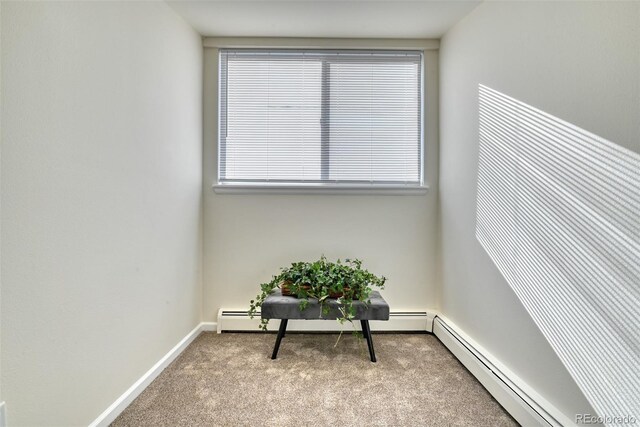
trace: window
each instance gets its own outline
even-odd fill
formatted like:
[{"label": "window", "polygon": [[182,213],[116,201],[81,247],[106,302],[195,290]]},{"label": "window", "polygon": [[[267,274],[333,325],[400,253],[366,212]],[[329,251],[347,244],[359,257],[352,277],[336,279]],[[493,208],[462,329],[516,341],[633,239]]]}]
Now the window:
[{"label": "window", "polygon": [[420,187],[422,183],[422,51],[292,50],[251,49],[220,49],[220,111],[218,180],[220,185],[248,184],[269,186],[292,185],[307,187]]}]

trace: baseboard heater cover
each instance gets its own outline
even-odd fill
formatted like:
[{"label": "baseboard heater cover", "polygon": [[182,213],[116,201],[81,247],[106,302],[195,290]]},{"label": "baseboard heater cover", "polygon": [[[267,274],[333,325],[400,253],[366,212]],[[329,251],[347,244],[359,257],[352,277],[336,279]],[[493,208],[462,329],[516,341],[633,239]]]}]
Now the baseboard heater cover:
[{"label": "baseboard heater cover", "polygon": [[562,413],[517,376],[499,363],[497,359],[463,333],[452,322],[437,314],[433,323],[433,332],[438,338],[512,416],[523,426],[565,427],[576,426],[576,424]]},{"label": "baseboard heater cover", "polygon": [[[387,331],[408,332],[412,331],[427,332],[432,332],[432,325],[435,314],[431,311],[398,311],[390,313],[390,321],[370,321],[371,331]],[[218,311],[217,326],[217,332],[234,331],[238,332],[257,331],[260,323],[260,312],[251,320],[246,310],[238,310],[222,309]],[[346,327],[339,324],[334,320],[291,320],[288,325],[287,331],[340,331]],[[267,330],[277,331],[279,326],[279,320],[271,320]],[[359,322],[355,322],[357,328],[359,328]]]}]

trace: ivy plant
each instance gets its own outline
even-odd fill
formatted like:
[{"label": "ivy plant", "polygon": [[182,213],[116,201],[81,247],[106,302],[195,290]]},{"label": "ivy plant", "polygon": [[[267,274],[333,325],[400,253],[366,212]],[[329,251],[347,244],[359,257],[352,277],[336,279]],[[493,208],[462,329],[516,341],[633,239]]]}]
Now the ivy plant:
[{"label": "ivy plant", "polygon": [[[340,315],[336,320],[341,324],[348,322],[353,324],[356,312],[353,302],[357,300],[366,305],[370,303],[370,295],[374,288],[383,289],[386,281],[384,276],[379,277],[362,268],[362,261],[358,259],[345,259],[343,263],[339,258],[336,262],[328,262],[324,255],[319,260],[312,262],[293,262],[290,267],[282,268],[280,274],[273,276],[271,281],[260,285],[261,292],[254,299],[250,301],[249,316],[253,318],[264,301],[276,288],[281,287],[284,293],[299,298],[299,309],[303,312],[308,306],[310,299],[317,299],[321,307],[320,318],[327,315],[330,309],[326,302],[330,298],[335,298],[338,303],[338,308]],[[260,329],[267,331],[268,319],[261,319]]]}]

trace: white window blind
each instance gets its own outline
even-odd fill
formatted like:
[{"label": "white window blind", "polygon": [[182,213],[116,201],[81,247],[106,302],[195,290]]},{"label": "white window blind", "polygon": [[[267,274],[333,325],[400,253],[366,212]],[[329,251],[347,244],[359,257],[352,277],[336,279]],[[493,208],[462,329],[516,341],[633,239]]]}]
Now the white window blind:
[{"label": "white window blind", "polygon": [[396,51],[220,49],[219,184],[249,183],[264,184],[355,184],[375,187],[385,185],[418,186],[422,185],[422,53],[418,51]]}]

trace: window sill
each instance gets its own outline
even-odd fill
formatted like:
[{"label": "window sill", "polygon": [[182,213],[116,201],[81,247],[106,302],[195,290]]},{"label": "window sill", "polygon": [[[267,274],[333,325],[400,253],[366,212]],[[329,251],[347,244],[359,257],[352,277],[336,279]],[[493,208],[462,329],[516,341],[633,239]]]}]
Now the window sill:
[{"label": "window sill", "polygon": [[375,186],[365,185],[345,185],[323,184],[254,184],[248,183],[246,184],[214,184],[212,187],[215,193],[222,194],[288,194],[311,195],[323,194],[344,195],[425,195],[428,191],[429,187],[425,185],[421,186],[393,185],[379,185]]}]

